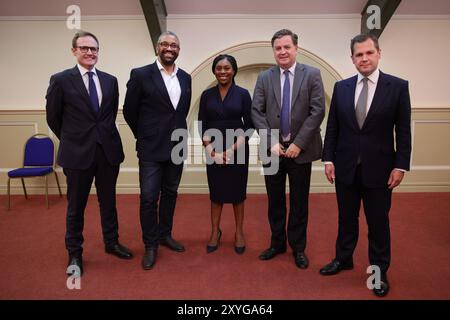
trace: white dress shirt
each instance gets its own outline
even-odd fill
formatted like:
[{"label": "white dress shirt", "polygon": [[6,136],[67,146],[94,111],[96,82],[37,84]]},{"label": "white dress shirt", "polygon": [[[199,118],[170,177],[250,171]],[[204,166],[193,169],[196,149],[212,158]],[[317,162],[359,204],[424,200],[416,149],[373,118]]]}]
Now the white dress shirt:
[{"label": "white dress shirt", "polygon": [[157,58],[156,62],[158,67],[160,71],[173,106],[175,110],[176,109],[180,99],[181,93],[181,87],[179,81],[177,77],[178,68],[175,64],[174,69],[174,71],[170,74],[169,75]]},{"label": "white dress shirt", "polygon": [[89,70],[78,64],[77,65],[79,70],[86,88],[88,93],[89,93],[89,77],[88,72],[92,72],[94,73],[93,78],[96,88],[99,101],[99,107],[101,106],[102,98],[102,92],[99,80],[96,71],[95,67],[91,70]]},{"label": "white dress shirt", "polygon": [[[367,84],[368,82],[368,91],[367,102],[366,115],[370,108],[374,95],[379,77],[379,69],[377,68],[374,72],[367,77],[368,79]],[[357,83],[355,93],[354,101],[355,109],[359,97],[363,87],[363,81],[364,77],[362,74],[358,73]]]}]

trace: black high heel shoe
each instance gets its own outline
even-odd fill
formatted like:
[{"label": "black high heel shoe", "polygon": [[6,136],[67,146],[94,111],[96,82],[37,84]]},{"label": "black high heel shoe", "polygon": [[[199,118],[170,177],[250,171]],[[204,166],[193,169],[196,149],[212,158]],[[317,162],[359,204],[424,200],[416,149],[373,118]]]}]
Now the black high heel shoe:
[{"label": "black high heel shoe", "polygon": [[220,229],[219,229],[218,233],[218,237],[217,244],[215,245],[207,245],[206,248],[207,253],[211,253],[217,250],[219,246],[222,233]]},{"label": "black high heel shoe", "polygon": [[240,255],[244,253],[245,252],[246,246],[238,247],[239,246],[234,246],[234,249],[236,253]]},{"label": "black high heel shoe", "polygon": [[236,246],[236,245],[235,243],[234,248],[235,252],[240,255],[244,253],[246,249],[246,248],[245,244],[244,246]]}]

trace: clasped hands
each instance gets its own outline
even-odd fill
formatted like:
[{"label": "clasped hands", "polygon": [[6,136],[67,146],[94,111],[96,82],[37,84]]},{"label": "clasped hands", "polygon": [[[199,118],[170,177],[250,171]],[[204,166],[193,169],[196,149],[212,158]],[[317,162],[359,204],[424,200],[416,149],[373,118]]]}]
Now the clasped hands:
[{"label": "clasped hands", "polygon": [[223,152],[219,152],[211,151],[210,156],[216,164],[220,165],[224,165],[229,164],[233,155],[234,151],[230,148]]},{"label": "clasped hands", "polygon": [[292,142],[286,150],[285,150],[280,143],[276,143],[271,149],[271,153],[280,156],[288,158],[294,158],[298,157],[302,150],[301,148],[297,146],[293,143]]}]

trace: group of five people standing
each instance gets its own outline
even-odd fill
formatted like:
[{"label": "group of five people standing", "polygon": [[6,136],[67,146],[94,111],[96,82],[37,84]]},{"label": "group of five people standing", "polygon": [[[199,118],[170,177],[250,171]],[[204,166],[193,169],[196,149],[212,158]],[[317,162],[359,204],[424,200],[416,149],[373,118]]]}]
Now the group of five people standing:
[{"label": "group of five people standing", "polygon": [[[248,91],[234,83],[238,68],[235,58],[226,54],[216,56],[211,68],[217,80],[217,85],[204,91],[201,95],[198,118],[201,123],[200,132],[207,160],[207,174],[211,204],[211,235],[206,247],[207,254],[218,250],[221,236],[220,221],[223,204],[233,204],[236,226],[234,249],[237,254],[244,254],[246,247],[243,225],[249,160],[248,132],[256,129],[268,150],[262,150],[278,165],[275,172],[268,172],[271,163],[264,164],[271,238],[269,247],[260,254],[260,260],[269,260],[291,248],[296,266],[305,270],[309,264],[305,251],[307,238],[308,204],[312,162],[321,159],[325,162],[325,174],[330,183],[335,183],[339,212],[339,225],[335,259],[320,270],[321,275],[331,275],[353,267],[352,255],[358,238],[358,215],[362,199],[369,229],[369,261],[381,269],[381,282],[373,290],[377,296],[385,296],[390,289],[386,274],[390,261],[390,240],[389,213],[393,188],[400,184],[405,171],[409,170],[411,146],[410,119],[410,101],[407,81],[383,73],[377,68],[381,53],[376,36],[359,34],[351,41],[351,58],[358,72],[357,76],[335,83],[323,149],[320,127],[325,115],[325,97],[320,70],[297,62],[298,36],[290,30],[282,29],[274,34],[271,42],[276,64],[258,76],[252,100]],[[100,209],[105,252],[124,259],[132,259],[133,253],[119,242],[115,188],[120,164],[124,159],[121,140],[115,124],[118,107],[118,85],[115,77],[96,69],[99,49],[98,39],[90,32],[78,32],[72,42],[72,51],[77,60],[77,66],[51,76],[46,98],[47,121],[51,129],[59,139],[58,164],[63,167],[67,180],[66,246],[69,256],[68,267],[77,267],[81,276],[83,269],[82,255],[84,212],[94,177]],[[139,160],[140,200],[140,219],[145,250],[141,263],[144,270],[152,269],[155,265],[159,244],[181,253],[186,249],[172,237],[173,216],[184,162],[174,159],[174,146],[183,145],[177,158],[186,159],[187,140],[182,136],[175,140],[172,134],[177,130],[187,130],[186,120],[191,102],[191,76],[174,64],[180,51],[180,41],[172,31],[161,33],[157,43],[157,59],[154,63],[131,71],[123,109],[124,117],[136,139],[136,149]],[[289,206],[286,205],[286,178],[289,179]],[[235,132],[232,139],[225,139],[229,130]]]}]

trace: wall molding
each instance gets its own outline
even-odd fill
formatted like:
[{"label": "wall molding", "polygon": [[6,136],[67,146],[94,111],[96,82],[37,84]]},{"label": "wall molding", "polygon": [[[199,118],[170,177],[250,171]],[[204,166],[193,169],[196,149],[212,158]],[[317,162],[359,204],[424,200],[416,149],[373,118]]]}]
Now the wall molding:
[{"label": "wall molding", "polygon": [[[437,157],[428,157],[421,157],[427,160],[411,166],[411,171],[407,173],[403,182],[396,192],[450,192],[450,164]],[[436,142],[434,149],[447,158],[449,154],[438,144],[447,137],[440,137],[437,141],[433,134],[434,125],[450,125],[450,107],[416,107],[412,109],[412,133],[415,140],[420,139],[421,143]],[[131,160],[121,167],[117,188],[117,193],[130,194],[139,194],[139,171],[134,147],[129,147],[136,142],[123,118],[122,110],[119,110],[116,124],[120,130],[126,153],[126,159]],[[44,109],[40,110],[20,109],[22,110],[9,109],[0,111],[0,128],[4,129],[11,126],[11,132],[22,132],[22,129],[35,133],[50,131],[46,122],[46,113]],[[191,158],[192,163],[185,167],[179,193],[209,193],[204,164],[196,163],[194,158]],[[328,183],[323,174],[323,163],[315,162],[312,169],[311,192],[316,193],[335,193],[334,185]],[[249,169],[248,193],[255,193],[264,194],[266,191],[263,178],[260,174],[262,168],[258,165],[252,164]],[[6,194],[7,173],[15,163],[1,161],[6,157],[1,157],[0,162],[0,193]],[[26,180],[27,189],[31,195],[36,194],[43,195],[44,184],[42,179],[30,178]],[[18,152],[22,155],[23,141],[19,143],[14,140],[14,135],[4,134],[2,142],[12,152]],[[199,147],[199,141],[194,138],[190,140],[190,149],[193,157],[203,157],[203,148]],[[20,181],[12,180],[11,194],[22,195],[23,193]],[[49,183],[49,193],[58,194],[55,178],[51,177]],[[65,180],[62,170],[59,166],[57,170],[60,180],[62,189],[66,192]],[[414,147],[418,142],[413,140],[413,149],[412,158],[419,157],[422,153],[421,148]],[[252,156],[254,154],[258,139],[250,140]],[[417,125],[425,124],[425,128],[417,132]],[[95,186],[90,190],[95,195]]]},{"label": "wall molding", "polygon": [[[415,145],[416,129],[418,124],[442,124],[442,123],[446,124],[450,124],[450,119],[411,119],[411,134],[412,138],[411,153],[411,164],[415,153]],[[411,170],[418,171],[436,171],[449,170],[450,164],[448,165],[411,165]],[[423,115],[427,114],[422,110],[417,113]],[[432,113],[442,112],[444,110],[441,110],[429,112]]]},{"label": "wall molding", "polygon": [[31,126],[34,128],[34,132],[35,134],[39,133],[38,130],[38,123],[33,121],[6,121],[0,120],[0,126]]},{"label": "wall molding", "polygon": [[[332,19],[355,20],[361,20],[361,14],[169,14],[167,17],[168,20],[212,20],[230,20],[234,19],[243,20],[277,20],[281,19],[304,20],[328,20]],[[0,21],[65,21],[68,19],[68,15],[62,16],[0,16]],[[97,21],[120,20],[145,20],[144,15],[82,15],[82,21]],[[450,15],[426,14],[421,15],[401,14],[396,14],[390,19],[395,20],[450,20]]]}]

